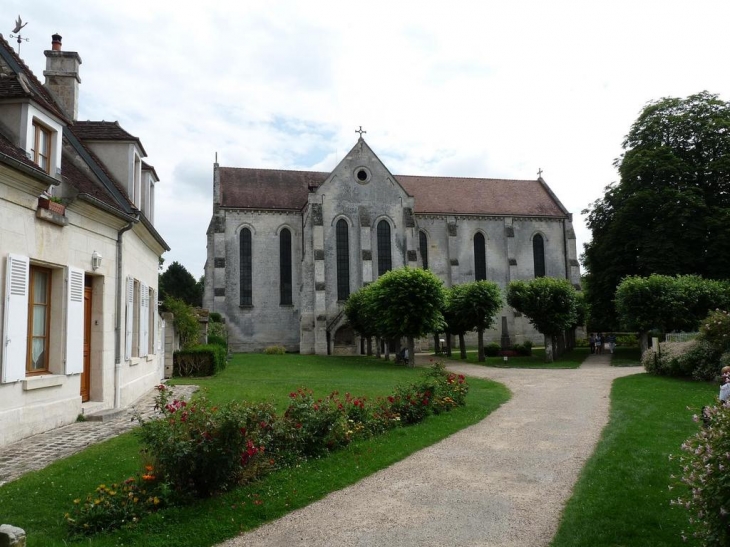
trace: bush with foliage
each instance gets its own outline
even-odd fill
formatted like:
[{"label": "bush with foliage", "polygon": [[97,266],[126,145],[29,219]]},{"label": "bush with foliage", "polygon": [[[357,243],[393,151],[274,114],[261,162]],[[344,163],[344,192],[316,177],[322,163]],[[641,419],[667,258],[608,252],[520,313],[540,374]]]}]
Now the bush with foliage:
[{"label": "bush with foliage", "polygon": [[219,346],[226,349],[227,351],[227,342],[226,338],[216,335],[209,334],[208,337],[208,344],[218,345]]},{"label": "bush with foliage", "polygon": [[170,400],[170,391],[165,385],[159,385],[156,406],[162,413],[162,419],[146,420],[140,418],[141,426],[137,431],[145,453],[152,462],[161,480],[180,494],[189,494],[195,497],[205,497],[239,483],[247,466],[252,464],[265,453],[265,445],[259,444],[261,435],[251,428],[250,414],[259,419],[261,410],[233,402],[221,407],[213,406],[203,397],[195,398],[189,403],[176,399]]},{"label": "bush with foliage", "polygon": [[65,516],[70,537],[77,537],[91,535],[101,532],[108,532],[126,526],[133,525],[146,515],[166,506],[169,492],[165,484],[159,481],[152,466],[147,466],[146,473],[131,477],[119,484],[101,485],[84,499],[73,499],[73,507]]},{"label": "bush with foliage", "polygon": [[264,349],[264,354],[271,355],[283,355],[286,353],[286,349],[282,346],[278,345],[273,345],[275,346],[269,346]]},{"label": "bush with foliage", "polygon": [[518,355],[523,356],[532,356],[532,341],[527,340],[520,344],[514,344],[511,348],[512,350],[517,352]]},{"label": "bush with foliage", "polygon": [[484,354],[488,357],[496,357],[501,349],[500,343],[493,342],[484,346]]},{"label": "bush with foliage", "polygon": [[693,342],[695,342],[681,358],[682,368],[686,370],[690,370],[692,378],[699,381],[713,381],[720,374],[721,366],[721,352],[716,347],[705,340],[700,339]]},{"label": "bush with foliage", "polygon": [[180,299],[168,297],[163,301],[163,306],[165,310],[173,314],[173,326],[180,339],[180,343],[182,348],[190,347],[198,343],[198,339],[200,334],[200,330],[198,318],[193,308]]},{"label": "bush with foliage", "polygon": [[706,341],[699,339],[685,342],[665,342],[659,344],[659,351],[655,352],[651,347],[642,354],[642,364],[647,372],[662,375],[676,377],[691,377],[697,380],[714,380],[721,368],[720,361],[721,354],[717,349]]},{"label": "bush with foliage", "polygon": [[[686,487],[686,494],[673,499],[671,503],[686,508],[690,514],[689,520],[695,528],[695,536],[702,541],[702,545],[722,547],[730,545],[730,482],[728,472],[730,465],[730,406],[725,404],[703,408],[703,420],[705,424],[701,430],[682,444],[683,454],[678,458],[682,469],[681,480]],[[695,415],[695,420],[699,422],[699,417]]]},{"label": "bush with foliage", "polygon": [[173,376],[180,377],[189,377],[212,376],[223,370],[226,365],[226,360],[227,352],[226,348],[216,344],[194,346],[174,352],[173,357]]},{"label": "bush with foliage", "polygon": [[703,339],[706,340],[721,351],[727,350],[730,346],[730,314],[726,311],[717,309],[709,313],[706,319],[700,324],[700,334]]},{"label": "bush with foliage", "polygon": [[638,347],[639,342],[637,336],[634,334],[626,334],[617,336],[616,341],[616,346],[627,347]]}]

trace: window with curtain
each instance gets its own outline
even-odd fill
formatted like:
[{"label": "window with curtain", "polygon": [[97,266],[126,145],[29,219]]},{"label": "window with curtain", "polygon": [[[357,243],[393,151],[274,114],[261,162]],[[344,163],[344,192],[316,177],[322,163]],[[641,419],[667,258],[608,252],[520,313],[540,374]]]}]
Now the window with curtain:
[{"label": "window with curtain", "polygon": [[544,277],[545,273],[544,239],[540,234],[536,234],[533,238],[534,276],[537,277]]},{"label": "window with curtain", "polygon": [[391,229],[389,223],[382,219],[378,224],[377,229],[377,240],[378,262],[378,276],[382,275],[392,269],[391,246]]},{"label": "window with curtain", "polygon": [[240,305],[245,306],[252,306],[252,237],[250,229],[245,228],[241,230],[239,237],[240,241],[240,250],[239,254],[240,266]]},{"label": "window with curtain", "polygon": [[349,251],[349,237],[348,224],[344,219],[340,219],[336,225],[336,256],[337,278],[337,290],[338,300],[343,301],[349,297],[350,291]]},{"label": "window with curtain", "polygon": [[487,279],[486,257],[486,244],[484,235],[478,232],[474,237],[474,266],[475,280],[478,281]]},{"label": "window with curtain", "polygon": [[51,291],[51,270],[39,267],[31,266],[29,272],[29,285],[30,289],[29,302],[28,342],[29,346],[27,366],[26,370],[29,374],[47,372],[48,368],[50,325]]},{"label": "window with curtain", "polygon": [[291,233],[289,229],[283,228],[280,233],[280,305],[292,305],[292,268],[291,245]]}]

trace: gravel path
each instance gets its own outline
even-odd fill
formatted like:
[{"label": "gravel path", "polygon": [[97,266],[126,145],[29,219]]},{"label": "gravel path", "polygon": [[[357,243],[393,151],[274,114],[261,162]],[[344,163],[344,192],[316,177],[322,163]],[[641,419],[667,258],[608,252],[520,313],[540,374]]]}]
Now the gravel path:
[{"label": "gravel path", "polygon": [[562,508],[568,499],[582,467],[592,452],[608,419],[610,387],[615,378],[642,371],[638,367],[619,368],[609,367],[610,355],[590,356],[578,370],[497,369],[451,362],[449,369],[469,376],[487,378],[503,383],[512,391],[514,397],[484,420],[357,483],[275,521],[223,543],[218,547],[289,546],[470,546],[535,547],[548,545],[557,529]]}]

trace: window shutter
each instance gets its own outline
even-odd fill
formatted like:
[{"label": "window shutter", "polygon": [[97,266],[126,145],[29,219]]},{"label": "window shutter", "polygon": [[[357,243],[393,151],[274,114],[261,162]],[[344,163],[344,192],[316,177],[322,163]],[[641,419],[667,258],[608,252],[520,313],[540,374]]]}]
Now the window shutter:
[{"label": "window shutter", "polygon": [[157,291],[153,291],[152,303],[153,309],[152,313],[154,318],[153,333],[153,349],[154,353],[158,354],[160,353],[159,340],[159,331],[160,327],[159,322],[158,299]]},{"label": "window shutter", "polygon": [[3,329],[2,360],[2,383],[14,382],[25,378],[27,353],[29,270],[29,258],[24,256],[9,254],[6,266],[6,286],[5,290],[6,302]]},{"label": "window shutter", "polygon": [[67,303],[66,340],[66,374],[79,374],[83,372],[84,314],[84,270],[68,267]]},{"label": "window shutter", "polygon": [[132,352],[133,321],[134,307],[134,280],[131,276],[127,277],[126,302],[125,316],[126,320],[125,356],[125,360],[130,360]]},{"label": "window shutter", "polygon": [[149,338],[149,289],[147,285],[141,282],[140,287],[140,302],[139,325],[139,350],[138,354],[141,358],[148,354]]}]

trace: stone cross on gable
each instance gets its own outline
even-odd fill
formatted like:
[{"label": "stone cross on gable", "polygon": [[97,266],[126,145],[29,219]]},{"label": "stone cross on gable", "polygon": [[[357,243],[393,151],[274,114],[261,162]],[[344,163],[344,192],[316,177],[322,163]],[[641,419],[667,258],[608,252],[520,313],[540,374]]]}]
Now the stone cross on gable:
[{"label": "stone cross on gable", "polygon": [[367,131],[363,130],[361,125],[360,125],[358,130],[355,131],[355,132],[360,134],[360,138],[362,138],[362,135],[365,133],[367,133]]},{"label": "stone cross on gable", "polygon": [[542,177],[541,176],[543,172],[542,168],[539,168],[538,171],[538,177]]}]

